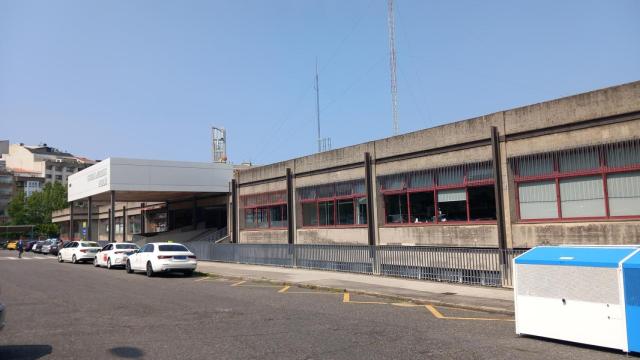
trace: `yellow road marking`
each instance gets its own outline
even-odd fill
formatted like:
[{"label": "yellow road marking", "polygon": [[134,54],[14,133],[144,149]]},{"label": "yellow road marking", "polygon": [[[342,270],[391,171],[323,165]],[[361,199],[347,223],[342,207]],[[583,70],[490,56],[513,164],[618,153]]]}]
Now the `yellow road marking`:
[{"label": "yellow road marking", "polygon": [[423,305],[408,303],[391,303],[390,305],[401,307],[419,307],[423,306]]},{"label": "yellow road marking", "polygon": [[362,304],[379,304],[384,305],[389,304],[385,302],[381,302],[357,301],[351,301],[350,296],[351,295],[347,292],[346,291],[343,295],[343,303]]},{"label": "yellow road marking", "polygon": [[287,285],[288,286],[285,286],[278,291],[278,293],[284,293],[291,287]]},{"label": "yellow road marking", "polygon": [[439,319],[443,319],[444,317],[436,308],[431,305],[425,305],[425,306],[434,316],[435,317]]},{"label": "yellow road marking", "polygon": [[233,284],[229,285],[233,287],[246,283],[246,281],[241,281],[237,282]]},{"label": "yellow road marking", "polygon": [[434,306],[430,305],[425,305],[426,309],[430,311],[433,316],[439,319],[452,320],[456,320],[479,321],[501,321],[512,322],[516,320],[511,319],[489,318],[485,318],[463,317],[451,317],[445,316],[437,310]]}]

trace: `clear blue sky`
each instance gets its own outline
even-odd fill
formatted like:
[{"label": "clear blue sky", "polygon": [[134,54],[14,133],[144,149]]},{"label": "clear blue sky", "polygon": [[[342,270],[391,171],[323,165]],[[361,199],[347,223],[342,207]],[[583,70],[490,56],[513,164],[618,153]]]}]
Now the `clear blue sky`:
[{"label": "clear blue sky", "polygon": [[[113,156],[202,161],[210,160],[209,126],[214,124],[228,128],[230,159],[234,162],[248,161],[269,163],[315,152],[315,97],[313,86],[315,59],[319,60],[323,135],[331,137],[334,149],[392,135],[386,7],[386,0],[268,0],[163,1],[159,0],[48,1],[0,0],[0,137],[31,144],[46,142],[77,154],[99,159]],[[453,1],[397,0],[396,8],[400,131],[407,132],[497,111],[623,83],[640,80],[640,0],[562,1]]]}]

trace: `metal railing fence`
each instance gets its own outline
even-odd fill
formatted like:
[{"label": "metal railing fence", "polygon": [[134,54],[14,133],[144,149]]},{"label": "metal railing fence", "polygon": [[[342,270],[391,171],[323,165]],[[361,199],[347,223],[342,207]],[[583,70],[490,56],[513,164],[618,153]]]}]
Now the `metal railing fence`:
[{"label": "metal railing fence", "polygon": [[201,260],[206,260],[247,264],[276,266],[348,272],[375,275],[379,275],[435,281],[498,287],[512,287],[512,260],[527,250],[513,249],[445,247],[429,246],[400,246],[390,245],[378,246],[358,245],[254,244],[217,244],[210,242],[186,243]]}]

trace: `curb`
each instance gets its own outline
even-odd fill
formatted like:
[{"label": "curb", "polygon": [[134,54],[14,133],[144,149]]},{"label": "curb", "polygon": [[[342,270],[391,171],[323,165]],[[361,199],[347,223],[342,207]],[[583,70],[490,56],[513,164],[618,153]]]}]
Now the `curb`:
[{"label": "curb", "polygon": [[216,273],[198,272],[202,275],[241,281],[241,280],[250,281],[266,282],[274,285],[293,286],[304,288],[314,289],[332,292],[348,292],[354,294],[366,295],[393,300],[398,300],[423,305],[434,305],[454,308],[466,310],[479,311],[490,313],[514,316],[515,314],[514,310],[503,308],[469,304],[457,302],[453,302],[438,300],[432,300],[421,298],[417,298],[362,290],[345,288],[337,288],[326,286],[311,284],[286,282],[260,277],[232,276]]}]

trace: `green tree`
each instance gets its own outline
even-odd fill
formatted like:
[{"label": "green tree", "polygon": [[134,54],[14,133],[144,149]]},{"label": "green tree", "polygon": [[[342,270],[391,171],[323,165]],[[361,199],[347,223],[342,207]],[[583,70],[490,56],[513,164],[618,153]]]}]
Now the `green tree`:
[{"label": "green tree", "polygon": [[60,183],[56,182],[46,184],[41,191],[33,193],[28,199],[23,192],[17,193],[11,200],[8,207],[8,212],[11,219],[11,223],[15,225],[35,225],[35,230],[37,234],[47,236],[55,236],[59,235],[59,227],[51,221],[53,211],[59,210],[67,207],[67,189]]}]

